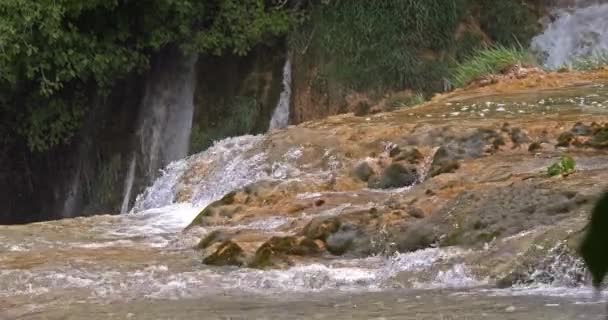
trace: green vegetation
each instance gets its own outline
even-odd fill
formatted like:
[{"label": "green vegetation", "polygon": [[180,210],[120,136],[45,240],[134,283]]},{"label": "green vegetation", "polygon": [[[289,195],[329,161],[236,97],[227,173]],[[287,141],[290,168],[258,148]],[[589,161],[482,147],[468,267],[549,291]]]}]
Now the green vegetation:
[{"label": "green vegetation", "polygon": [[228,52],[243,55],[254,45],[269,37],[284,34],[294,22],[295,15],[285,8],[275,8],[263,0],[225,0],[207,1],[185,0],[132,1],[90,0],[2,0],[0,4],[0,108],[0,124],[23,137],[31,149],[41,151],[68,140],[80,125],[92,92],[105,93],[119,80],[129,74],[146,70],[153,55],[162,49],[176,47],[186,54],[197,52],[205,52],[218,55]]},{"label": "green vegetation", "polygon": [[608,67],[608,52],[601,52],[593,55],[589,57],[582,57],[574,60],[571,67],[575,70],[585,71],[592,70],[596,70]]},{"label": "green vegetation", "polygon": [[538,17],[531,6],[532,1],[528,1],[527,5],[524,1],[514,0],[480,0],[480,15],[479,19],[482,28],[492,40],[496,43],[507,46],[517,46],[522,45],[527,47],[532,38],[539,32],[539,24],[537,23]]},{"label": "green vegetation", "polygon": [[548,167],[547,172],[548,176],[558,176],[556,175],[567,176],[575,171],[575,165],[576,165],[574,160],[571,156],[567,155],[563,155],[558,162],[555,163]]},{"label": "green vegetation", "polygon": [[315,60],[322,63],[321,76],[342,83],[347,87],[360,90],[384,88],[411,88],[417,91],[431,92],[440,90],[442,86],[442,78],[447,72],[447,63],[438,53],[447,49],[453,44],[455,31],[467,7],[466,0],[379,0],[375,1],[332,1],[325,4],[317,4],[312,7],[308,23],[292,36],[292,44],[298,53],[306,52],[315,56]]},{"label": "green vegetation", "polygon": [[511,48],[500,46],[493,46],[493,47],[479,51],[466,61],[457,65],[453,70],[452,79],[452,84],[456,87],[462,87],[477,79],[493,74],[497,74],[514,65],[536,65],[535,59],[530,53],[523,49]]},{"label": "green vegetation", "polygon": [[191,147],[191,152],[197,152],[201,151],[211,146],[214,142],[230,136],[237,136],[247,134],[252,132],[260,115],[260,106],[258,102],[254,97],[235,96],[218,109],[222,111],[219,122],[209,125],[205,130],[197,124],[192,128]]}]

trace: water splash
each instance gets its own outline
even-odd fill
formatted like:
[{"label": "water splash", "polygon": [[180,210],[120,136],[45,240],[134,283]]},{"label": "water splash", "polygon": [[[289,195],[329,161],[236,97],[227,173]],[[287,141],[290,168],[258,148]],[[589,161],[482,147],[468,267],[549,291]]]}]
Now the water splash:
[{"label": "water splash", "polygon": [[[228,138],[217,142],[207,150],[182,160],[171,163],[163,172],[162,176],[156,180],[154,184],[137,197],[132,212],[152,214],[152,211],[164,213],[159,217],[154,218],[163,225],[172,221],[184,227],[190,222],[202,208],[229,192],[254,182],[268,177],[269,166],[266,162],[266,155],[260,148],[265,136],[242,136],[240,137]],[[162,209],[177,203],[182,203],[191,209],[173,210]]]},{"label": "water splash", "polygon": [[572,64],[577,59],[584,58],[588,58],[608,52],[608,33],[604,31],[608,30],[608,4],[598,4],[582,8],[577,8],[571,11],[565,10],[559,10],[555,12],[556,19],[549,24],[542,34],[535,37],[532,41],[531,48],[542,55],[545,66],[549,68],[555,69]]},{"label": "water splash", "polygon": [[289,123],[289,119],[290,105],[292,93],[291,85],[292,81],[292,66],[290,58],[287,58],[283,70],[283,91],[281,92],[279,101],[276,108],[273,113],[270,123],[269,130],[285,128]]}]

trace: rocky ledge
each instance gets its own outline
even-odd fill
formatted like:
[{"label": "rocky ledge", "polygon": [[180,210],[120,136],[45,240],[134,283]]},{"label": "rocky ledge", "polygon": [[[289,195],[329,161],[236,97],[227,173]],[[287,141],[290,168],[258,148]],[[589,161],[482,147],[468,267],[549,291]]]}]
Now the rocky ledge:
[{"label": "rocky ledge", "polygon": [[[527,281],[540,270],[546,270],[549,278],[555,265],[547,256],[560,256],[576,268],[580,264],[573,253],[593,202],[608,180],[608,90],[603,84],[607,78],[602,75],[583,85],[571,86],[561,81],[558,88],[527,88],[522,84],[515,93],[492,94],[491,87],[457,92],[417,107],[366,116],[345,115],[307,123],[267,135],[260,149],[272,165],[268,178],[229,193],[204,209],[185,232],[202,237],[197,247],[205,264],[263,268],[281,268],[312,261],[406,252],[439,246],[454,246],[477,249],[476,254],[467,256],[464,261],[474,273],[504,286]],[[574,169],[549,172],[548,167],[560,168],[560,159],[574,159]],[[185,176],[196,177],[196,165]]]}]

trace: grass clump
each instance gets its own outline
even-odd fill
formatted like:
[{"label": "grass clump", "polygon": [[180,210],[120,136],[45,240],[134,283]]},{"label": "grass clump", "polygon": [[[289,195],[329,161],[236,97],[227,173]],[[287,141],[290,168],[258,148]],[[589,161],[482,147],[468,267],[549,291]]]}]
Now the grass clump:
[{"label": "grass clump", "polygon": [[567,155],[563,155],[558,162],[553,164],[547,168],[547,174],[550,176],[558,176],[556,175],[566,176],[573,173],[575,170],[575,165],[576,165],[574,160],[571,156]]},{"label": "grass clump", "polygon": [[473,55],[465,62],[457,64],[453,71],[452,80],[453,87],[462,87],[476,80],[488,75],[497,74],[502,72],[509,67],[515,65],[533,65],[537,64],[532,54],[521,48],[498,46],[494,46],[479,51]]},{"label": "grass clump", "polygon": [[608,67],[608,51],[603,51],[598,53],[597,53],[587,57],[580,57],[574,60],[571,65],[573,70],[586,71],[596,70]]}]

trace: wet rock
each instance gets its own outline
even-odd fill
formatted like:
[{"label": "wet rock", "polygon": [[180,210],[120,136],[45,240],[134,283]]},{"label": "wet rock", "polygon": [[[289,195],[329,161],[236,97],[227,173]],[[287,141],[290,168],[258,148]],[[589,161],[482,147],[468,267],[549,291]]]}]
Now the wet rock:
[{"label": "wet rock", "polygon": [[304,227],[304,229],[299,233],[309,239],[316,240],[320,240],[325,242],[330,235],[340,230],[342,223],[340,219],[336,217],[320,217],[314,219]]},{"label": "wet rock", "polygon": [[516,127],[511,129],[509,136],[515,146],[517,146],[521,144],[529,143],[530,142],[530,138],[528,136],[521,128]]},{"label": "wet rock", "polygon": [[569,132],[564,132],[559,135],[557,139],[557,143],[556,146],[559,147],[568,147],[574,141],[575,137],[575,136],[572,132],[568,131]]},{"label": "wet rock", "polygon": [[408,186],[412,185],[416,182],[418,178],[418,174],[416,168],[412,167],[406,167],[400,164],[395,163],[388,166],[382,173],[379,177],[374,177],[368,181],[368,187],[374,189],[384,189],[399,188]]},{"label": "wet rock", "polygon": [[431,177],[434,177],[441,174],[455,172],[460,166],[457,157],[446,148],[441,146],[436,152],[433,158],[432,164],[431,164],[428,175]]},{"label": "wet rock", "polygon": [[287,265],[291,264],[288,257],[292,255],[299,256],[309,256],[319,254],[322,250],[314,240],[304,237],[288,236],[286,237],[273,237],[263,244],[256,252],[252,260],[250,261],[249,266],[255,268],[261,268],[276,267],[287,264]]},{"label": "wet rock", "polygon": [[534,152],[541,150],[542,148],[541,144],[538,142],[534,142],[530,144],[528,148],[528,151],[533,153]]},{"label": "wet rock", "polygon": [[241,266],[245,264],[246,258],[243,249],[237,244],[232,241],[228,240],[220,244],[214,252],[208,256],[203,259],[203,263],[208,265],[221,266]]},{"label": "wet rock", "polygon": [[368,163],[364,161],[364,162],[359,163],[352,171],[352,175],[362,181],[367,182],[368,182],[370,178],[374,175],[374,171]]},{"label": "wet rock", "polygon": [[327,239],[326,244],[326,249],[334,255],[342,256],[343,255],[348,254],[353,256],[362,257],[370,254],[371,248],[371,242],[369,237],[361,230],[351,225],[342,225],[340,229],[335,233],[331,234]]},{"label": "wet rock", "polygon": [[409,207],[407,211],[409,215],[415,218],[420,219],[424,218],[425,217],[425,213],[420,208],[414,207]]},{"label": "wet rock", "polygon": [[371,114],[370,113],[371,107],[369,103],[365,101],[361,101],[355,106],[354,113],[355,116],[359,117],[363,116]]},{"label": "wet rock", "polygon": [[500,187],[488,188],[462,192],[448,203],[439,213],[429,218],[438,229],[440,233],[447,235],[441,240],[442,245],[467,245],[477,246],[497,238],[502,238],[514,235],[525,230],[529,230],[549,222],[554,223],[568,217],[582,209],[585,203],[577,201],[577,196],[569,198],[559,185],[549,184],[543,184],[531,181],[515,182],[509,188]]},{"label": "wet rock", "polygon": [[421,221],[410,226],[404,231],[395,236],[394,241],[399,252],[409,252],[429,248],[437,241],[437,235],[431,222],[429,221]]},{"label": "wet rock", "polygon": [[413,147],[407,147],[403,149],[400,152],[394,156],[394,161],[405,161],[411,164],[416,164],[425,158],[424,157],[423,155],[417,148]]},{"label": "wet rock", "polygon": [[607,148],[608,146],[608,127],[604,127],[600,129],[599,129],[595,132],[594,132],[592,137],[591,138],[587,143],[591,147],[600,149]]},{"label": "wet rock", "polygon": [[233,191],[228,193],[220,199],[210,204],[202,210],[192,222],[186,229],[188,229],[194,226],[201,226],[208,225],[212,224],[218,220],[221,220],[222,215],[223,217],[229,216],[240,209],[239,207],[234,207],[227,210],[226,206],[234,205],[235,201],[235,197],[238,193]]},{"label": "wet rock", "polygon": [[210,233],[205,237],[201,240],[197,246],[197,249],[205,249],[218,242],[223,242],[229,239],[230,236],[225,232],[220,230],[215,230]]},{"label": "wet rock", "polygon": [[570,131],[571,132],[575,135],[578,136],[591,136],[593,132],[593,128],[580,122],[577,122]]}]

